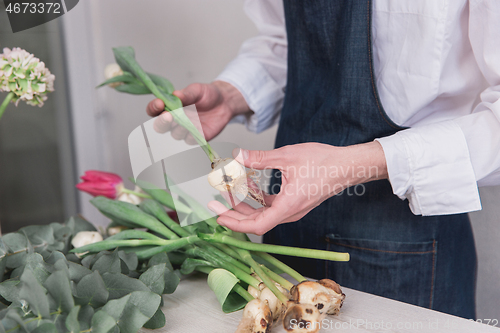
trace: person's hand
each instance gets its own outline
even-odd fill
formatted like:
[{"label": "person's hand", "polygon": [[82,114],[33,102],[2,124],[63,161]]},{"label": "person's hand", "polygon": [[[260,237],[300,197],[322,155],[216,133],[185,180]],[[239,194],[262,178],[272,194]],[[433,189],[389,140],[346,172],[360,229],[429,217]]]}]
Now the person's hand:
[{"label": "person's hand", "polygon": [[[236,115],[251,111],[244,98],[236,88],[230,84],[222,81],[216,81],[208,84],[202,84],[198,83],[192,84],[181,90],[174,91],[173,94],[181,100],[184,106],[195,104],[198,114],[205,139],[209,141],[218,135],[232,118]],[[197,143],[184,127],[180,126],[173,121],[172,115],[164,110],[164,104],[162,100],[158,99],[153,99],[147,106],[147,114],[153,117],[159,116],[155,123],[155,130],[162,133],[170,131],[173,138],[179,140],[184,140],[189,144]]]},{"label": "person's hand", "polygon": [[[338,147],[317,143],[307,143],[288,146],[270,151],[257,151],[239,150],[235,159],[245,166],[259,170],[271,168],[281,170],[282,187],[278,195],[265,195],[266,207],[255,209],[244,203],[240,203],[232,210],[228,210],[222,203],[215,201],[210,202],[208,207],[218,215],[217,223],[238,232],[250,233],[261,235],[272,229],[278,224],[297,221],[328,198],[341,192],[347,188],[353,186],[374,180],[387,178],[387,170],[385,156],[381,146],[377,141],[346,147]],[[356,193],[363,194],[362,189],[357,189]]]}]

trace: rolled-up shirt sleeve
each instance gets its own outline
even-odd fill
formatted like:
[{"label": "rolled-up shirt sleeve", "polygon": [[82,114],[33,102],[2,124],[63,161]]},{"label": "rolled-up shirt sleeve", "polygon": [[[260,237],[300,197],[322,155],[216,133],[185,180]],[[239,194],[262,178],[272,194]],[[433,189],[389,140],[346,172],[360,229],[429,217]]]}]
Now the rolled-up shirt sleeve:
[{"label": "rolled-up shirt sleeve", "polygon": [[500,19],[500,2],[496,0],[470,1],[469,37],[478,66],[490,86],[480,94],[479,101],[470,114],[434,124],[403,130],[389,137],[376,139],[381,143],[385,153],[389,176],[394,193],[402,199],[408,199],[412,213],[420,215],[442,215],[468,212],[482,209],[477,186],[491,186],[500,184],[500,58],[497,53],[500,43],[500,31],[497,24]]},{"label": "rolled-up shirt sleeve", "polygon": [[247,128],[254,132],[261,132],[277,123],[279,119],[279,113],[283,104],[287,67],[287,45],[282,0],[245,0],[245,12],[255,24],[259,31],[259,35],[244,42],[241,47],[238,56],[225,67],[224,71],[215,79],[230,83],[240,91],[252,111],[247,114],[237,116],[233,121],[246,124]]}]

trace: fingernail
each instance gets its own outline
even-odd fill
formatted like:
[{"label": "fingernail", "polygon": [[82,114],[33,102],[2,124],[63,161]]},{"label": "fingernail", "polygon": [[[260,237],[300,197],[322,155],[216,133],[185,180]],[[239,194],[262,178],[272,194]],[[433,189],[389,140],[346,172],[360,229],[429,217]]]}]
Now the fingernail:
[{"label": "fingernail", "polygon": [[213,205],[209,203],[207,206],[207,208],[215,214],[218,215],[217,211],[216,210],[213,206]]},{"label": "fingernail", "polygon": [[156,100],[154,104],[155,110],[158,111],[162,110],[162,104],[161,100]]},{"label": "fingernail", "polygon": [[219,220],[218,218],[217,222],[220,226],[225,227],[227,226],[222,222],[220,221]]},{"label": "fingernail", "polygon": [[237,148],[233,150],[233,156],[238,162],[243,163],[245,159],[246,160],[247,160],[249,156],[249,154],[248,150],[243,149],[239,148]]}]

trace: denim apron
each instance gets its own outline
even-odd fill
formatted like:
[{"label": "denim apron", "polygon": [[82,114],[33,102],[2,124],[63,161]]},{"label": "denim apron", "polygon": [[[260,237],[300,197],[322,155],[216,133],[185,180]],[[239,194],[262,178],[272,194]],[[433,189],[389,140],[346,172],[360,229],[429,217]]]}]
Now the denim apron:
[{"label": "denim apron", "polygon": [[[351,188],[327,200],[297,222],[279,225],[264,236],[264,242],[350,253],[350,262],[329,262],[317,260],[280,257],[287,263],[305,275],[317,279],[327,277],[335,280],[342,286],[468,318],[475,318],[476,251],[468,214],[440,216],[414,216],[406,203],[393,194],[390,184],[386,179]],[[318,142],[338,146],[345,146],[372,141],[376,138],[391,135],[402,129],[391,121],[384,111],[379,99],[374,81],[371,48],[371,0],[284,0],[288,46],[288,72],[286,92],[275,147],[307,142]],[[280,182],[276,169],[271,184],[271,192],[276,193]]]}]

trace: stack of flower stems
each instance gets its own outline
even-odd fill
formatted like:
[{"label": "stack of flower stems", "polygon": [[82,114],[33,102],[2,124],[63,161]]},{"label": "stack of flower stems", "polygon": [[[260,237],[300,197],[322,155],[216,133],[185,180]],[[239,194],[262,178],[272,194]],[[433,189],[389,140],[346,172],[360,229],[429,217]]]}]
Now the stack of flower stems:
[{"label": "stack of flower stems", "polygon": [[[257,289],[262,281],[284,304],[288,301],[287,297],[277,288],[274,282],[278,283],[288,290],[293,284],[267,267],[256,262],[253,256],[259,257],[269,265],[287,274],[299,282],[306,280],[300,273],[269,254],[271,253],[309,258],[339,261],[349,261],[349,255],[345,253],[264,244],[252,243],[245,234],[236,233],[226,228],[217,225],[215,219],[207,220],[200,223],[205,223],[213,233],[202,233],[196,228],[182,227],[168,216],[163,205],[170,209],[175,208],[174,199],[169,192],[159,189],[153,189],[148,186],[142,189],[152,197],[143,201],[138,207],[131,204],[102,197],[96,197],[90,201],[105,215],[120,223],[130,227],[147,228],[149,232],[132,229],[125,230],[100,242],[90,244],[71,251],[79,253],[88,252],[92,253],[119,248],[135,252],[140,260],[147,259],[161,252],[180,251],[185,253],[189,257],[201,259],[205,261],[207,265],[196,266],[196,270],[207,273],[216,268],[223,268],[235,275],[243,285],[250,285]],[[241,284],[237,284],[232,290],[248,301],[254,299]],[[199,214],[200,206],[190,213],[205,216],[206,212]],[[188,207],[183,205],[184,213],[188,213]]]}]

